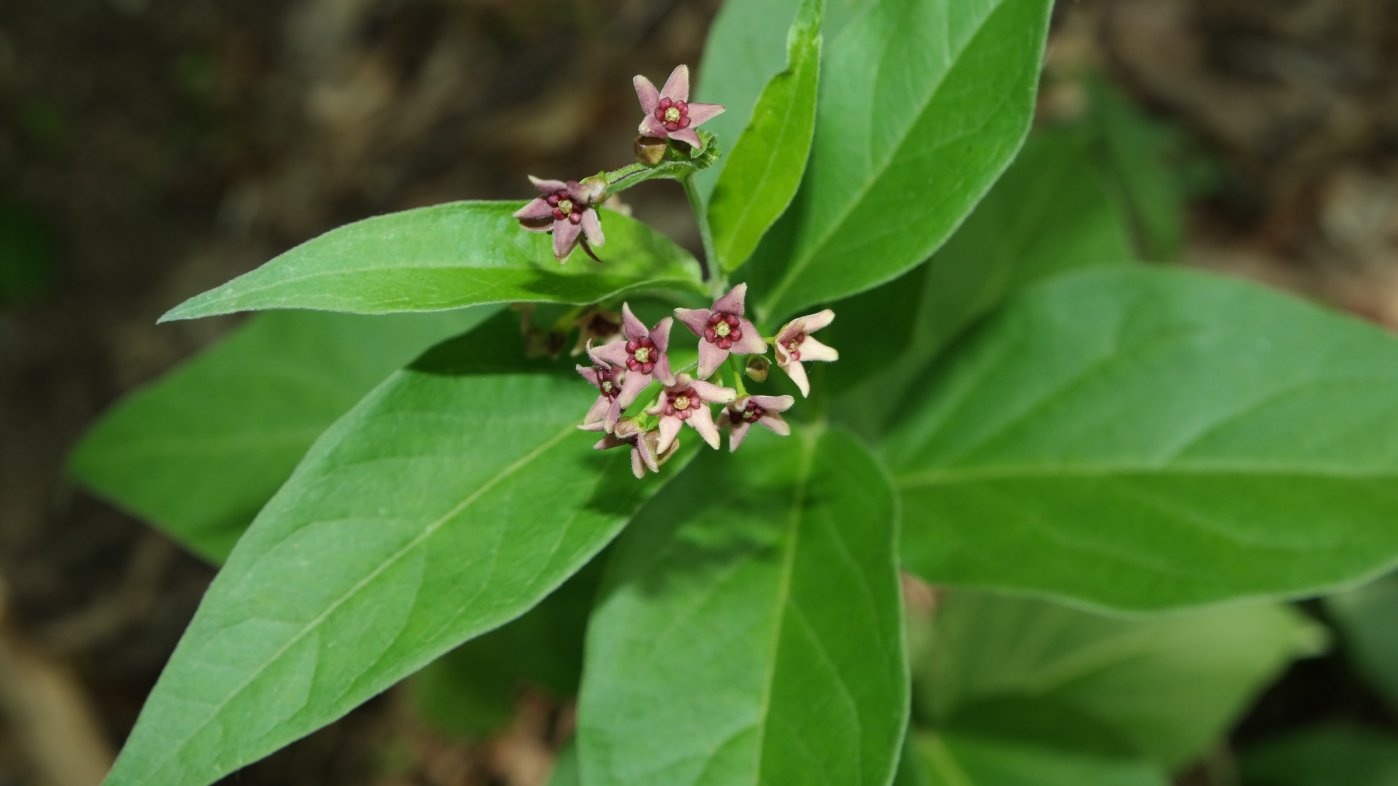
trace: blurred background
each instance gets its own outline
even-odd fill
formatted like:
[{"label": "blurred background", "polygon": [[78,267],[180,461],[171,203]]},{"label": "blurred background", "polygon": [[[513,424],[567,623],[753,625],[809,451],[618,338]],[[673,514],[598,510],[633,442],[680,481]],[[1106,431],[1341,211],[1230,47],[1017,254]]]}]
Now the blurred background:
[{"label": "blurred background", "polygon": [[[718,0],[242,0],[11,0],[0,5],[0,666],[0,786],[77,786],[101,777],[214,572],[157,531],[74,488],[62,473],[67,452],[106,407],[238,325],[237,318],[154,325],[165,309],[331,227],[369,215],[460,198],[527,198],[525,175],[574,176],[626,163],[637,110],[629,78],[639,72],[659,81],[679,61],[696,65]],[[1388,0],[1086,0],[1057,7],[1040,110],[1043,122],[1071,122],[1089,112],[1100,92],[1112,95],[1128,151],[1143,133],[1171,181],[1150,192],[1166,202],[1155,256],[1258,279],[1398,329],[1398,4]],[[238,784],[542,784],[569,722],[567,703],[524,690],[512,719],[492,734],[463,737],[423,718],[406,691],[392,691],[310,738],[229,779]],[[1299,662],[1262,697],[1234,735],[1240,741],[1319,721],[1341,719],[1393,728],[1394,719],[1350,668],[1343,642],[1327,656]],[[698,244],[681,191],[656,184],[635,200],[637,214],[691,247]]]}]

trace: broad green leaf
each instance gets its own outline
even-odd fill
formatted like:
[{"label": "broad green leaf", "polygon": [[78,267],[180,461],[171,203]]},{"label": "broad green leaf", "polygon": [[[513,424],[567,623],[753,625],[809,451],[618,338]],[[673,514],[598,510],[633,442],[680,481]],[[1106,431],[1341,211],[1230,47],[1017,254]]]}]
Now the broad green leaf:
[{"label": "broad green leaf", "polygon": [[788,68],[770,80],[758,101],[747,128],[732,147],[726,166],[713,192],[707,214],[718,259],[725,270],[735,270],[747,260],[768,228],[777,220],[790,203],[802,179],[813,135],[821,45],[821,21],[825,0],[804,0],[788,35]]},{"label": "broad green leaf", "polygon": [[820,87],[814,143],[805,181],[790,209],[757,250],[748,279],[766,317],[779,317],[814,304],[851,295],[895,278],[927,258],[948,237],[1008,165],[1030,125],[1051,0],[888,0],[872,4],[828,44]]},{"label": "broad green leaf", "polygon": [[1240,768],[1245,786],[1398,786],[1398,737],[1391,732],[1342,725],[1308,728],[1271,740],[1247,752],[1242,758]]},{"label": "broad green leaf", "polygon": [[570,741],[560,752],[556,760],[548,782],[548,786],[578,786],[582,784],[577,747],[574,741]]},{"label": "broad green leaf", "polygon": [[629,786],[640,784],[885,784],[891,780],[907,718],[908,690],[893,536],[893,502],[881,470],[858,442],[839,432],[816,433],[800,428],[785,441],[760,433],[732,457],[709,454],[642,511],[608,564],[601,597],[589,626],[577,732],[584,783]]},{"label": "broad green leaf", "polygon": [[1118,608],[1159,609],[1247,597],[1300,596],[1352,584],[1398,563],[1398,439],[1398,342],[1377,329],[1246,283],[1196,273],[1141,269],[1078,273],[1052,280],[1023,293],[978,331],[945,365],[934,367],[897,408],[900,423],[885,447],[904,503],[903,565],[932,582],[1046,593]]},{"label": "broad green leaf", "polygon": [[203,786],[328,723],[459,644],[518,617],[575,572],[609,541],[660,484],[632,479],[625,450],[596,453],[575,424],[593,397],[565,364],[523,361],[517,324],[503,317],[465,336],[439,345],[380,385],[324,434],[239,541],[174,653],[106,783],[112,786]]},{"label": "broad green leaf", "polygon": [[524,302],[590,303],[642,288],[683,288],[703,292],[697,281],[697,264],[688,253],[657,232],[625,216],[603,209],[602,218],[607,243],[596,251],[606,261],[599,265],[577,251],[562,265],[553,257],[548,234],[523,230],[511,216],[518,202],[456,202],[384,215],[342,226],[296,247],[248,273],[183,303],[162,317],[162,321],[197,318],[248,310],[307,309],[369,314],[447,310],[485,303]]},{"label": "broad green leaf", "polygon": [[494,310],[478,308],[443,314],[370,317],[331,314],[285,313],[258,315],[214,347],[118,403],[85,437],[71,457],[69,471],[81,484],[120,507],[156,525],[209,561],[222,562],[256,513],[286,479],[315,438],[378,383],[432,344],[470,328]]},{"label": "broad green leaf", "polygon": [[1339,628],[1345,650],[1357,669],[1378,692],[1398,711],[1398,575],[1384,578],[1352,591],[1332,596],[1325,600],[1326,609]]},{"label": "broad green leaf", "polygon": [[[1187,614],[1139,619],[1114,618],[1045,602],[952,591],[939,601],[926,654],[913,660],[917,705],[935,727],[995,734],[1097,753],[1105,733],[1121,747],[1114,752],[1172,768],[1188,763],[1221,737],[1259,694],[1295,657],[1315,653],[1324,637],[1321,628],[1282,605],[1238,605]],[[1066,737],[1080,726],[1093,728],[1088,741]],[[1049,723],[1036,728],[1029,716],[1043,708]],[[1084,721],[1065,725],[1064,717],[1079,717]]]},{"label": "broad green leaf", "polygon": [[848,388],[839,411],[867,434],[881,432],[897,414],[886,403],[906,390],[927,365],[976,319],[986,315],[1014,290],[1076,268],[1119,265],[1135,258],[1128,220],[1109,192],[1106,180],[1095,167],[1092,151],[1080,129],[1056,129],[1033,133],[1015,162],[949,241],[925,264],[904,277],[841,303],[835,323],[829,329],[829,342],[843,350],[841,362],[826,375],[836,387]]},{"label": "broad green leaf", "polygon": [[918,757],[916,780],[909,780],[906,786],[1168,786],[1170,780],[1156,767],[1144,762],[1107,758],[1010,741],[951,732],[919,736],[915,746]]}]

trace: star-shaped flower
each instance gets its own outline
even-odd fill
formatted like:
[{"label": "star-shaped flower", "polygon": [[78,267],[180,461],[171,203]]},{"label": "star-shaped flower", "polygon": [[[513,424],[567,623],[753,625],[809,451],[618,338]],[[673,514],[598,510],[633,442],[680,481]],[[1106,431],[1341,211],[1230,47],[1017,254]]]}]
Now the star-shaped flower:
[{"label": "star-shaped flower", "polygon": [[714,303],[711,309],[675,309],[675,316],[696,335],[700,337],[698,375],[702,379],[707,379],[725,361],[729,354],[760,354],[766,352],[766,345],[753,324],[744,317],[746,284],[740,283]]},{"label": "star-shaped flower", "polygon": [[581,241],[585,250],[591,255],[589,246],[603,246],[605,239],[595,205],[602,197],[601,190],[592,185],[585,186],[575,181],[544,180],[529,176],[531,181],[541,194],[512,215],[529,231],[553,231],[553,252],[560,261],[564,260]]},{"label": "star-shaped flower", "polygon": [[[630,447],[632,471],[636,478],[643,479],[647,470],[658,473],[660,467],[678,450],[679,442],[674,439],[664,451],[658,449],[660,438],[659,432],[655,430],[643,431],[635,421],[629,418],[623,418],[617,422],[614,432],[605,435],[594,445],[594,449],[601,450],[624,446]],[[601,424],[593,424],[588,430],[598,430]]]},{"label": "star-shaped flower", "polygon": [[779,367],[786,372],[799,389],[804,397],[809,395],[809,382],[802,363],[806,361],[834,361],[839,359],[838,351],[813,338],[809,334],[823,328],[831,323],[836,315],[832,310],[826,309],[814,314],[799,317],[787,323],[777,334],[775,352]]},{"label": "star-shaped flower", "polygon": [[725,108],[719,104],[689,103],[690,83],[688,66],[682,64],[675,68],[659,92],[646,77],[638,75],[633,78],[633,83],[645,116],[638,129],[643,136],[672,139],[684,142],[697,149],[703,145],[694,128],[723,112]]},{"label": "star-shaped flower", "polygon": [[759,424],[779,435],[786,436],[790,434],[790,425],[778,414],[791,408],[794,404],[794,398],[788,395],[778,396],[758,396],[743,396],[726,407],[719,420],[719,426],[728,426],[730,433],[729,443],[731,452],[737,451],[752,424]]},{"label": "star-shaped flower", "polygon": [[673,385],[667,385],[657,400],[646,412],[659,417],[658,429],[660,436],[658,450],[663,453],[669,448],[683,425],[687,424],[698,432],[705,442],[715,449],[719,448],[719,433],[707,404],[714,403],[728,404],[736,399],[736,391],[709,383],[693,379],[686,374],[679,374]]},{"label": "star-shaped flower", "polygon": [[599,391],[599,396],[585,416],[583,423],[584,427],[600,422],[604,425],[605,432],[612,433],[622,410],[619,399],[625,374],[624,370],[605,364],[599,364],[591,368],[581,365],[575,366],[578,373]]},{"label": "star-shaped flower", "polygon": [[674,380],[667,355],[668,341],[673,320],[667,317],[650,330],[632,313],[627,303],[622,306],[622,330],[624,338],[589,350],[590,356],[596,361],[627,369],[619,397],[620,406],[624,409],[629,406],[654,378],[664,384],[671,384]]}]

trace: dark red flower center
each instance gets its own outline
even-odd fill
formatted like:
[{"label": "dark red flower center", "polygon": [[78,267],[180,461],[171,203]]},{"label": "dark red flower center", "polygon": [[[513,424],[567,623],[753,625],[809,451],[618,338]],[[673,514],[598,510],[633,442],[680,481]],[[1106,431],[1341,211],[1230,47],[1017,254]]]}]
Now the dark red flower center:
[{"label": "dark red flower center", "polygon": [[783,345],[792,361],[800,361],[800,353],[799,348],[806,338],[805,332],[798,332],[786,340]]},{"label": "dark red flower center", "polygon": [[766,410],[760,406],[754,401],[748,400],[743,408],[733,408],[734,418],[749,423],[754,423],[761,419],[766,414]]},{"label": "dark red flower center", "polygon": [[676,417],[680,420],[687,420],[693,412],[702,406],[702,401],[692,388],[667,390],[665,396],[664,415]]},{"label": "dark red flower center", "polygon": [[625,346],[628,354],[627,366],[631,371],[643,374],[651,373],[659,357],[659,352],[649,337],[628,340]]},{"label": "dark red flower center", "polygon": [[556,221],[566,220],[573,224],[579,224],[582,216],[579,206],[573,201],[566,191],[559,191],[546,196],[546,201],[553,210],[553,216]]},{"label": "dark red flower center", "polygon": [[727,350],[742,339],[743,335],[740,326],[740,318],[735,314],[723,312],[713,312],[707,322],[704,332],[704,339],[722,349]]},{"label": "dark red flower center", "polygon": [[661,122],[668,131],[676,131],[680,129],[689,127],[691,121],[688,115],[688,106],[686,101],[672,101],[669,97],[661,99],[654,113],[656,119]]},{"label": "dark red flower center", "polygon": [[615,371],[609,367],[595,366],[594,370],[596,374],[597,386],[601,394],[605,397],[611,399],[616,399],[620,392],[620,386],[616,378]]}]

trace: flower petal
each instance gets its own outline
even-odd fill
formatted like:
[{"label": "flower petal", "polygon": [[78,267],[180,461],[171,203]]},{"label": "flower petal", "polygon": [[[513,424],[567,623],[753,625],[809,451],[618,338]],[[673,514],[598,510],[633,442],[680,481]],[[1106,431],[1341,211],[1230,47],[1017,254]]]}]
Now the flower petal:
[{"label": "flower petal", "polygon": [[651,375],[634,372],[629,372],[624,379],[617,400],[620,407],[629,407],[639,395],[651,383]]},{"label": "flower petal", "polygon": [[638,479],[644,479],[646,470],[640,450],[639,443],[642,441],[638,440],[637,444],[633,445],[630,455],[631,464],[633,475]]},{"label": "flower petal", "polygon": [[668,349],[668,343],[673,321],[671,317],[666,317],[659,322],[654,329],[650,331],[649,336],[652,342],[660,353],[665,353]]},{"label": "flower petal", "polygon": [[614,431],[621,414],[622,409],[618,400],[611,400],[603,421],[605,428],[608,432]]},{"label": "flower petal", "polygon": [[727,404],[736,400],[737,395],[735,390],[703,381],[696,380],[691,383],[696,393],[706,402]]},{"label": "flower petal", "polygon": [[646,467],[653,472],[659,472],[659,458],[655,453],[653,449],[653,441],[648,438],[652,432],[638,434],[636,439],[637,451],[640,455]]},{"label": "flower petal", "polygon": [[605,238],[597,211],[592,208],[587,208],[582,212],[581,226],[587,242],[594,246],[602,246],[605,242]]},{"label": "flower petal", "polygon": [[587,382],[595,387],[598,387],[598,377],[596,369],[587,366],[575,365],[575,369]]},{"label": "flower petal", "polygon": [[713,420],[711,412],[707,406],[691,411],[689,418],[685,422],[697,432],[712,448],[716,449],[720,448],[720,436],[716,425]]},{"label": "flower petal", "polygon": [[564,219],[564,221],[555,221],[553,236],[553,250],[556,257],[562,262],[576,246],[581,233],[580,226]]},{"label": "flower petal", "polygon": [[697,336],[702,336],[712,312],[708,309],[696,309],[676,308],[674,311],[675,317]]},{"label": "flower petal", "polygon": [[635,75],[633,79],[633,84],[643,112],[647,115],[653,115],[659,104],[660,96],[656,88],[650,80],[642,75]]},{"label": "flower petal", "polygon": [[807,318],[803,316],[794,319],[785,324],[778,332],[775,337],[776,343],[780,347],[788,343],[795,336],[800,333],[804,332]]},{"label": "flower petal", "polygon": [[682,63],[674,69],[660,91],[662,97],[670,98],[674,101],[688,101],[690,90],[690,78],[688,66]]},{"label": "flower petal", "polygon": [[743,441],[751,425],[745,421],[739,420],[731,423],[729,430],[729,446],[730,452],[735,452]]},{"label": "flower petal", "polygon": [[682,421],[674,417],[662,417],[659,422],[658,427],[660,437],[656,447],[657,452],[661,454],[666,452],[675,439],[682,426]]},{"label": "flower petal", "polygon": [[596,347],[590,347],[587,352],[594,361],[614,366],[625,367],[628,356],[625,347],[625,340],[619,340]]},{"label": "flower petal", "polygon": [[697,134],[692,128],[683,128],[676,131],[666,133],[665,135],[672,139],[684,142],[696,149],[704,147],[702,141]]},{"label": "flower petal", "polygon": [[576,205],[586,205],[591,203],[588,192],[579,182],[570,180],[566,184],[566,190],[569,197]]},{"label": "flower petal", "polygon": [[825,309],[821,311],[801,318],[804,322],[804,332],[809,333],[814,332],[823,328],[832,323],[836,313],[830,309]]},{"label": "flower petal", "polygon": [[765,354],[767,346],[758,329],[749,320],[742,318],[739,325],[743,335],[742,340],[733,346],[732,351],[737,354]]},{"label": "flower petal", "polygon": [[769,413],[761,417],[757,422],[777,434],[783,436],[788,436],[790,433],[790,425],[782,418],[778,415]]},{"label": "flower petal", "polygon": [[703,103],[687,103],[687,114],[691,122],[690,127],[692,128],[701,124],[724,112],[725,108],[723,105]]},{"label": "flower petal", "polygon": [[795,399],[789,395],[776,396],[758,395],[749,396],[749,400],[755,403],[764,410],[770,412],[783,412],[788,410],[795,404]]},{"label": "flower petal", "polygon": [[604,396],[599,396],[584,417],[583,422],[584,425],[590,425],[605,420],[607,412],[612,402],[611,400]]},{"label": "flower petal", "polygon": [[532,184],[544,195],[549,195],[561,191],[566,190],[567,185],[564,181],[548,179],[540,179],[530,175],[528,177]]},{"label": "flower petal", "polygon": [[[551,221],[553,217],[553,208],[543,198],[535,198],[512,214],[514,218],[527,221],[541,221],[547,219]],[[544,225],[543,230],[549,227]]]},{"label": "flower petal", "polygon": [[729,350],[722,349],[717,345],[701,339],[699,343],[699,360],[697,372],[700,379],[707,379],[726,360],[729,354]]},{"label": "flower petal", "polygon": [[629,307],[629,303],[624,302],[622,308],[622,321],[624,334],[627,339],[640,339],[648,336],[648,332],[643,322],[636,317]]},{"label": "flower petal", "polygon": [[740,283],[713,303],[713,311],[732,313],[740,316],[744,314],[745,305],[746,283]]},{"label": "flower petal", "polygon": [[809,382],[805,371],[800,361],[793,361],[781,367],[796,385],[803,397],[808,397],[809,393]]},{"label": "flower petal", "polygon": [[656,118],[652,114],[648,114],[638,126],[638,133],[645,136],[662,139],[666,138],[669,133],[662,123]]},{"label": "flower petal", "polygon": [[799,350],[801,357],[801,361],[835,361],[839,359],[839,354],[836,349],[827,345],[808,335],[806,339],[801,343]]},{"label": "flower petal", "polygon": [[652,376],[666,386],[673,385],[676,380],[671,367],[668,354],[661,354],[653,367],[651,376]]}]

